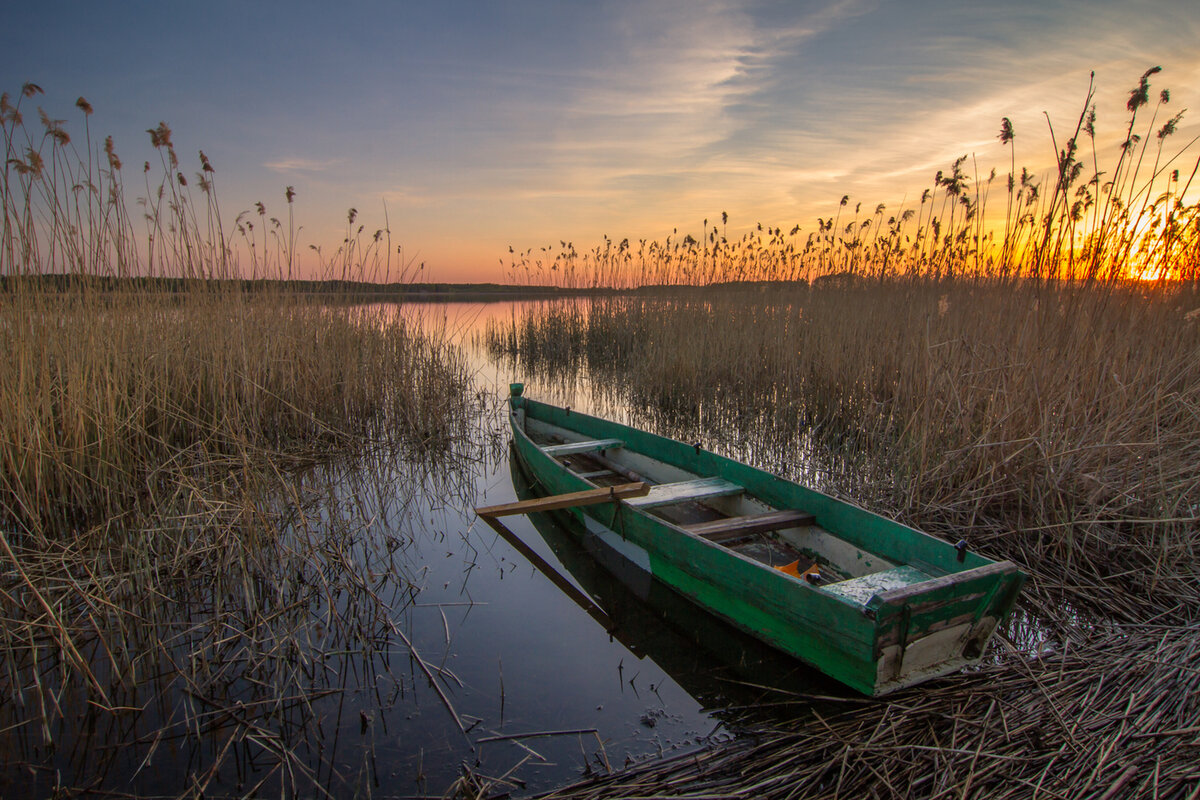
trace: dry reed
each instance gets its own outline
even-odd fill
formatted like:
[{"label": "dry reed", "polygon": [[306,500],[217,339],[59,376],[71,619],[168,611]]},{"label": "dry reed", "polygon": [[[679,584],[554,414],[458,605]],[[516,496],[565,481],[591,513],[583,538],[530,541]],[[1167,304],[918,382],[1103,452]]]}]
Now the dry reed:
[{"label": "dry reed", "polygon": [[[198,796],[217,788],[302,793],[369,781],[335,770],[325,728],[339,722],[320,707],[321,698],[365,687],[391,669],[388,642],[403,639],[394,614],[413,600],[403,551],[421,522],[412,519],[412,499],[430,488],[449,500],[466,492],[460,460],[475,441],[470,379],[461,351],[411,317],[384,308],[306,299],[279,287],[250,292],[232,277],[288,279],[295,265],[296,235],[258,210],[259,232],[244,214],[227,234],[216,198],[214,167],[202,152],[195,178],[185,176],[165,122],[149,130],[157,167],[145,162],[138,214],[127,206],[123,166],[112,142],[74,144],[65,124],[40,112],[41,130],[27,126],[22,116],[41,89],[29,83],[15,101],[3,95],[0,112],[6,159],[0,179],[0,348],[0,555],[0,792],[146,791]],[[383,231],[359,247],[359,229],[324,267],[344,280],[390,272],[395,255]],[[85,124],[93,109],[80,98]]]},{"label": "dry reed", "polygon": [[[699,240],[604,244],[580,256],[567,244],[552,270],[577,284],[709,284],[705,291],[635,294],[573,306],[549,306],[489,331],[488,344],[534,380],[585,381],[600,401],[629,404],[643,426],[689,439],[698,434],[713,448],[859,501],[1021,565],[1031,573],[1021,612],[1033,629],[977,671],[829,713],[798,697],[792,722],[753,723],[731,744],[652,763],[553,792],[549,797],[993,797],[1200,797],[1193,750],[1200,739],[1197,532],[1200,524],[1200,360],[1200,205],[1184,202],[1193,177],[1175,168],[1184,152],[1163,152],[1179,115],[1155,130],[1169,97],[1164,91],[1143,136],[1152,68],[1130,94],[1124,143],[1102,181],[1090,89],[1074,134],[1058,149],[1058,172],[1044,183],[1011,168],[1003,227],[989,232],[982,221],[990,184],[960,159],[923,197],[920,206],[888,218],[882,206],[866,216],[845,197],[802,246],[796,229],[762,228],[731,244],[715,227]],[[546,274],[530,250],[508,266],[520,274]],[[752,291],[711,283],[737,279],[769,281]],[[1005,119],[1000,142],[1011,146],[1014,131]]]}]

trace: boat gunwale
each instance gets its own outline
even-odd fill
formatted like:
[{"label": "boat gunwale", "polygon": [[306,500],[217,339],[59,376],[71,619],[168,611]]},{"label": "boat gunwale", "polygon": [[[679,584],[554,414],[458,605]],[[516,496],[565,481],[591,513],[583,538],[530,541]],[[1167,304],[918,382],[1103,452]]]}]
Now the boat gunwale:
[{"label": "boat gunwale", "polygon": [[[675,523],[650,513],[651,509],[645,509],[634,504],[622,503],[626,508],[646,519],[652,524],[666,529],[671,533],[688,537],[692,540],[700,542],[724,556],[732,557],[759,570],[765,570],[763,574],[770,575],[771,579],[792,587],[801,587],[816,603],[835,603],[864,616],[873,616],[881,598],[885,593],[878,593],[864,601],[834,592],[822,591],[820,587],[788,574],[726,546],[722,543],[710,540]],[[557,469],[560,474],[580,481],[593,488],[598,488],[595,482],[585,478],[560,462],[534,441],[522,426],[512,425],[512,429],[528,442],[531,448],[544,458],[545,463]],[[912,594],[921,594],[932,581],[961,576],[967,576],[959,580],[968,580],[977,576],[974,570],[984,567],[994,567],[998,565],[1007,565],[1011,566],[1010,562],[988,561],[991,562],[978,567],[939,576],[932,576],[927,580],[889,591],[896,592],[914,588],[918,590]],[[841,537],[835,532],[821,527],[828,535],[846,543],[851,546],[857,546]],[[595,417],[589,417],[602,423],[635,430],[619,423]],[[712,456],[730,463],[741,463],[731,459],[709,451]],[[527,398],[521,397],[522,404],[538,403]],[[894,523],[908,530],[928,536],[914,529],[909,529],[900,523]],[[571,415],[589,416],[576,411],[571,411]],[[836,498],[829,498],[835,502],[850,504]],[[556,427],[564,427],[538,419],[538,422],[545,422]],[[540,403],[543,407],[557,408],[548,404]],[[683,469],[682,467],[664,462],[673,467]],[[579,432],[569,428],[563,428],[575,433]],[[719,476],[705,476],[697,475],[697,477],[721,477]],[[877,557],[884,558],[877,553],[871,553]],[[677,440],[666,440],[682,444]],[[626,449],[633,449],[626,443]],[[747,465],[743,465],[752,469],[758,469]],[[950,585],[958,581],[948,581]],[[651,458],[656,457],[641,453]],[[651,436],[657,435],[644,432]],[[667,437],[657,437],[663,439]]]},{"label": "boat gunwale", "polygon": [[[998,572],[1021,571],[1012,561],[993,559],[973,551],[966,554],[975,564],[950,569],[918,559],[903,559],[893,553],[867,548],[847,538],[839,531],[822,524],[821,515],[807,509],[798,509],[814,515],[817,525],[830,536],[864,552],[894,563],[914,566],[930,575],[930,579],[882,593],[904,599],[893,594],[915,587],[928,587],[931,582],[940,581],[937,585],[953,585],[957,579],[968,580],[978,575],[975,570],[991,566]],[[892,528],[897,535],[910,536],[947,554],[956,549],[950,543],[938,537],[862,507],[848,500],[836,497],[710,450],[704,450],[706,454],[722,464],[749,470],[764,478],[788,484],[798,490],[812,494],[827,502],[867,515]],[[694,446],[614,421],[563,408],[522,396],[517,398],[522,406],[538,406],[553,411],[565,412],[567,416],[577,416],[602,426],[613,427],[651,438],[666,445],[690,448]],[[768,569],[772,568],[722,545],[700,537],[679,525],[657,516],[648,515],[652,521],[680,534],[701,539],[711,546]],[[719,471],[712,475],[703,474],[631,446],[626,437],[623,445],[625,449],[662,462],[671,467],[691,472],[698,477],[727,477]],[[544,454],[551,463],[573,477],[581,477],[546,453],[522,429],[521,434],[529,439],[531,446]],[[864,608],[867,604],[822,591],[821,596],[847,601],[855,608]],[[579,430],[534,416],[537,421],[583,435]],[[742,484],[747,495],[772,505]],[[635,506],[629,506],[633,510],[648,514]],[[595,482],[580,478],[592,487]],[[810,589],[818,588],[805,583]],[[921,593],[913,590],[909,595]]]}]

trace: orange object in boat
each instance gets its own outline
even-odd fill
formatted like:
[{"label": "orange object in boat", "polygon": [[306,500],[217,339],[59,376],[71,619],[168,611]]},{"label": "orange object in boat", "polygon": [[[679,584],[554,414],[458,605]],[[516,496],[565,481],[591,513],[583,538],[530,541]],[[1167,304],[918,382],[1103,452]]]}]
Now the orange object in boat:
[{"label": "orange object in boat", "polygon": [[775,566],[776,571],[777,570],[798,578],[800,577],[799,566],[799,560],[797,560],[785,565]]}]

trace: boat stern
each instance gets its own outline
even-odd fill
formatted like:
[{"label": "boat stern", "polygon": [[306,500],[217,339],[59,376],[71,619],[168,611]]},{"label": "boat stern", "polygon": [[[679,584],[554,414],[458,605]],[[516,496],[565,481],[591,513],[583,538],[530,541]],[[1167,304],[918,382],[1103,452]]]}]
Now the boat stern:
[{"label": "boat stern", "polygon": [[1012,562],[1002,561],[876,594],[867,604],[865,612],[875,617],[877,634],[874,649],[876,672],[875,694],[880,695],[954,671],[980,660],[988,642],[999,623],[1012,609],[1026,576]]}]

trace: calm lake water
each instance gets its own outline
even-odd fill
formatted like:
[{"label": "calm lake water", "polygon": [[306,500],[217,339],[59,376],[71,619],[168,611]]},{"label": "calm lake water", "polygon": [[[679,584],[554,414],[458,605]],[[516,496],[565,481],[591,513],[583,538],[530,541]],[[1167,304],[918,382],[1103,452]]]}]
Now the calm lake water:
[{"label": "calm lake water", "polygon": [[[444,787],[462,762],[480,757],[482,774],[501,777],[519,763],[517,794],[550,788],[583,775],[695,748],[737,733],[741,724],[769,714],[805,713],[792,694],[843,695],[846,691],[819,674],[692,608],[667,589],[655,586],[647,596],[636,595],[587,555],[576,541],[578,531],[547,515],[505,517],[506,528],[596,602],[617,624],[612,636],[497,533],[461,509],[443,508],[431,528],[447,533],[426,545],[424,563],[430,568],[411,618],[414,643],[431,660],[444,660],[463,684],[449,693],[458,715],[476,725],[466,737],[476,742],[493,736],[592,729],[597,732],[478,743],[473,752],[441,703],[416,680],[411,684],[420,707],[419,716],[407,710],[399,721],[390,778],[410,784],[421,763],[430,789]],[[585,370],[540,381],[490,357],[480,341],[487,324],[517,318],[538,303],[500,303],[484,305],[450,304],[424,310],[428,322],[443,323],[466,346],[480,390],[502,400],[512,380],[525,380],[530,395],[589,413],[646,424],[646,411],[622,405],[611,393],[592,386]],[[477,476],[476,505],[515,501],[522,476],[510,466],[504,446]],[[500,414],[486,423],[499,429],[504,442],[508,437]],[[722,432],[709,430],[707,440],[720,440]],[[686,439],[694,431],[669,431]]]},{"label": "calm lake water", "polygon": [[[513,319],[536,303],[421,305],[422,324],[447,331],[466,348],[484,407],[480,413],[478,459],[452,476],[431,476],[411,495],[398,489],[404,481],[375,466],[368,478],[344,467],[313,480],[314,510],[305,524],[354,525],[346,556],[371,584],[369,594],[384,612],[369,617],[371,646],[332,646],[326,629],[338,615],[355,620],[357,595],[334,594],[305,611],[314,641],[326,643],[277,664],[276,673],[296,663],[323,697],[284,697],[274,674],[237,675],[225,689],[231,701],[226,708],[205,708],[192,688],[175,686],[165,697],[149,686],[133,691],[123,704],[129,709],[97,726],[84,697],[63,692],[64,714],[51,751],[25,727],[0,739],[9,766],[0,775],[0,795],[49,795],[57,783],[136,795],[172,795],[203,784],[207,796],[241,795],[262,782],[263,792],[279,794],[280,784],[339,797],[441,796],[467,765],[478,775],[503,780],[495,788],[525,795],[647,759],[678,754],[730,736],[762,716],[807,714],[807,702],[796,695],[844,695],[841,687],[686,605],[663,588],[639,597],[611,577],[576,545],[573,532],[545,516],[507,518],[510,532],[601,607],[616,625],[611,634],[503,537],[474,517],[472,506],[514,501],[520,479],[509,466],[501,402],[512,379],[524,379],[532,396],[593,413],[641,423],[691,441],[697,421],[674,430],[647,410],[629,407],[589,382],[586,371],[539,380],[487,355],[480,336],[489,321]],[[707,446],[767,462],[735,430],[705,429]],[[5,704],[7,725],[20,716],[20,698]],[[180,719],[186,708],[190,727],[167,721]]]}]

